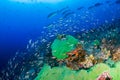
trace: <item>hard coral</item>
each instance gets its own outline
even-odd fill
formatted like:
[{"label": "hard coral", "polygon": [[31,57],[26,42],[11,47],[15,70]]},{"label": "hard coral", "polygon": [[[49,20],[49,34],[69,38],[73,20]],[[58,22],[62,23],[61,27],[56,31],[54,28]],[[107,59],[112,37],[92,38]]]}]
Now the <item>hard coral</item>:
[{"label": "hard coral", "polygon": [[80,68],[89,68],[95,64],[97,63],[97,62],[94,57],[93,55],[87,56],[89,55],[87,55],[85,50],[83,50],[82,46],[79,44],[78,44],[76,49],[68,53],[66,54],[68,54],[68,58],[66,58],[66,65],[70,68],[76,70],[78,70]]},{"label": "hard coral", "polygon": [[83,68],[91,68],[89,67],[93,66],[92,58],[91,60],[89,56],[88,56],[86,57],[84,62],[80,62],[83,66]]},{"label": "hard coral", "polygon": [[119,61],[120,59],[120,49],[119,47],[113,55],[112,53],[112,59],[115,61]]},{"label": "hard coral", "polygon": [[107,48],[102,48],[101,51],[102,52],[100,52],[96,55],[98,59],[105,60],[107,60],[111,55],[111,54],[110,50],[105,49]]}]

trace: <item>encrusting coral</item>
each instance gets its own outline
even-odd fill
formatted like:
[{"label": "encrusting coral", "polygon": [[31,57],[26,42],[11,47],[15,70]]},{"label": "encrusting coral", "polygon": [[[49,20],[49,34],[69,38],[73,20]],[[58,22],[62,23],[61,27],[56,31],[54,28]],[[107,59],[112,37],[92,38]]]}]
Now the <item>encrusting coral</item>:
[{"label": "encrusting coral", "polygon": [[40,72],[39,71],[37,78],[36,76],[35,80],[116,80],[120,79],[120,75],[118,71],[120,71],[120,67],[118,66],[120,66],[120,62],[116,62],[118,63],[115,63],[115,67],[114,68],[110,68],[107,64],[103,63],[101,63],[97,64],[87,71],[83,69],[79,70],[80,71],[75,71],[70,69],[65,66],[61,67],[54,67],[52,68],[48,65],[44,65],[44,66]]}]

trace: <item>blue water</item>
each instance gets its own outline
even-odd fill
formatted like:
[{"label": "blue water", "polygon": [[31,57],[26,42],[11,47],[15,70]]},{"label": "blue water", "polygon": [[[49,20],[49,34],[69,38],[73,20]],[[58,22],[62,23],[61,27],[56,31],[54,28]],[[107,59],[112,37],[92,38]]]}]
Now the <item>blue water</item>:
[{"label": "blue water", "polygon": [[[120,4],[117,4],[113,3],[117,0],[109,0],[111,3],[111,5],[105,2],[108,0],[63,0],[63,2],[55,3],[25,3],[17,2],[6,0],[0,0],[0,68],[2,68],[6,65],[8,60],[14,56],[16,51],[23,51],[25,50],[29,40],[32,39],[36,39],[40,36],[44,36],[39,33],[42,31],[43,31],[43,27],[55,21],[57,21],[59,16],[54,17],[49,19],[47,17],[49,13],[59,10],[67,6],[69,6],[69,8],[77,14],[78,14],[83,17],[87,15],[87,16],[89,16],[84,19],[80,19],[81,23],[82,21],[81,25],[78,26],[82,27],[85,26],[86,30],[87,29],[94,26],[94,27],[98,27],[98,25],[100,25],[106,22],[110,22],[109,23],[118,18],[120,18]],[[89,10],[87,8],[92,5],[98,2],[103,3],[103,5],[94,8]],[[81,10],[77,10],[77,8],[81,7],[81,6],[85,7]],[[87,20],[90,22],[85,22]],[[95,23],[95,25],[93,24],[90,23]],[[76,18],[76,20],[78,19],[80,18]],[[96,21],[99,20],[98,22]]]}]

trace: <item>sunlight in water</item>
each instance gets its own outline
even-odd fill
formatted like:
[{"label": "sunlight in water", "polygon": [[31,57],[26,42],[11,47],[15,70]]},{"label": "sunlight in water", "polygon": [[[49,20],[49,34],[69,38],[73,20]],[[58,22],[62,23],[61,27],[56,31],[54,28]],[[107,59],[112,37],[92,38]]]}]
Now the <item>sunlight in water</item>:
[{"label": "sunlight in water", "polygon": [[39,2],[46,3],[57,3],[62,1],[64,0],[9,0],[12,1],[24,3],[41,3]]}]

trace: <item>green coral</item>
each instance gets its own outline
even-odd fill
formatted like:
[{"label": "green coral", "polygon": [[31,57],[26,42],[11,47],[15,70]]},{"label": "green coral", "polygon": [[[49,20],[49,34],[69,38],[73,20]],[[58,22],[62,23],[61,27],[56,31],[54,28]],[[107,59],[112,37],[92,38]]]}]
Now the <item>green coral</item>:
[{"label": "green coral", "polygon": [[36,80],[96,80],[100,74],[106,71],[110,73],[110,77],[111,76],[113,80],[117,80],[120,79],[120,62],[118,62],[116,63],[114,68],[109,67],[107,64],[103,63],[98,64],[91,68],[89,72],[86,71],[88,70],[84,70],[74,71],[64,66],[65,67],[58,67],[50,68],[50,66],[46,65],[45,64],[43,68],[35,79]]},{"label": "green coral", "polygon": [[93,43],[93,45],[98,46],[100,45],[100,41],[98,40],[94,40]]},{"label": "green coral", "polygon": [[78,42],[78,40],[73,37],[69,35],[68,35],[64,38],[66,39],[55,39],[51,46],[52,51],[52,55],[58,59],[64,59],[68,56],[67,55],[66,53],[72,50],[76,47],[76,45]]}]

